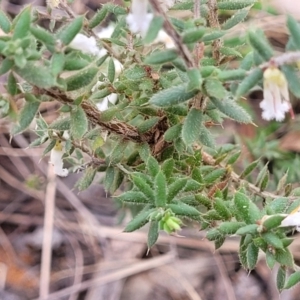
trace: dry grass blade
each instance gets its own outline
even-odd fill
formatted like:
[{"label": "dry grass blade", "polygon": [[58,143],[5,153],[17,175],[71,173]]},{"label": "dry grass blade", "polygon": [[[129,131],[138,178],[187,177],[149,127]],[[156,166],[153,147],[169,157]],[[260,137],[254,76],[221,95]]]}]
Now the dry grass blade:
[{"label": "dry grass blade", "polygon": [[56,183],[55,179],[56,177],[53,168],[53,166],[49,163],[48,172],[48,182],[46,190],[45,204],[44,225],[43,241],[42,254],[41,268],[40,281],[40,299],[46,299],[49,293],[51,266],[52,242],[53,228],[54,221],[55,201],[56,187]]},{"label": "dry grass blade", "polygon": [[82,291],[92,286],[97,285],[103,285],[132,275],[165,265],[174,261],[175,257],[174,252],[169,253],[152,259],[141,261],[132,265],[103,276],[77,284],[54,293],[50,294],[48,297],[35,299],[36,300],[55,300],[68,295],[72,293]]}]

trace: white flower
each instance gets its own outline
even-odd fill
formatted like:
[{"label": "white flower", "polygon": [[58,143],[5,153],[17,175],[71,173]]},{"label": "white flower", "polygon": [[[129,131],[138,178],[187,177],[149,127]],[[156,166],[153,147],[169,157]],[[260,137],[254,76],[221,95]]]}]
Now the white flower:
[{"label": "white flower", "polygon": [[71,48],[82,51],[85,54],[89,54],[94,55],[100,57],[104,56],[106,54],[106,50],[104,49],[100,49],[97,45],[96,39],[93,36],[89,37],[88,37],[83,34],[80,33],[75,36],[75,37],[69,45]]},{"label": "white flower", "polygon": [[69,173],[69,171],[68,170],[63,168],[63,162],[62,157],[64,154],[62,142],[59,139],[56,143],[55,147],[51,150],[50,159],[49,163],[50,163],[53,165],[55,174],[62,177],[66,177]]},{"label": "white flower", "polygon": [[150,24],[153,17],[153,14],[149,13],[147,13],[148,4],[148,0],[132,0],[131,9],[131,13],[127,16],[126,20],[130,30],[133,33],[140,33],[144,37],[147,32]]},{"label": "white flower", "polygon": [[160,30],[156,38],[153,43],[163,43],[167,49],[170,49],[175,48],[175,44],[173,40],[164,30]]},{"label": "white flower", "polygon": [[285,113],[291,110],[291,106],[289,98],[288,85],[287,81],[284,75],[278,68],[274,67],[270,67],[265,70],[264,75],[264,92],[263,90],[264,100],[259,104],[263,111],[262,114],[262,118],[268,121],[274,119],[278,121],[282,121],[285,117]]},{"label": "white flower", "polygon": [[109,103],[114,104],[117,102],[118,95],[115,93],[113,93],[103,98],[103,100],[101,102],[96,104],[96,105],[100,112],[101,110],[102,112],[108,109],[109,107]]},{"label": "white flower", "polygon": [[297,231],[300,232],[300,206],[294,210],[282,221],[280,226],[282,227],[286,227],[295,226]]},{"label": "white flower", "polygon": [[161,6],[164,11],[168,11],[175,3],[175,0],[159,0],[159,2]]}]

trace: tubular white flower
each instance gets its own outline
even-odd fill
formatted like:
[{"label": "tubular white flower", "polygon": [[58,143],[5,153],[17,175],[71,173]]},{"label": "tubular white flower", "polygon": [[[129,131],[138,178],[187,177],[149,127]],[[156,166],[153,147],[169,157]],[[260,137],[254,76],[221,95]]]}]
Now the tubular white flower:
[{"label": "tubular white flower", "polygon": [[283,121],[285,117],[285,113],[289,111],[291,108],[288,89],[288,84],[286,79],[284,75],[278,68],[274,67],[270,67],[264,71],[264,88],[263,92],[264,96],[264,100],[259,104],[263,111],[262,114],[262,118],[268,121],[274,119],[278,121]]},{"label": "tubular white flower", "polygon": [[130,30],[133,33],[140,33],[144,37],[147,32],[150,24],[153,17],[153,14],[149,13],[147,13],[148,4],[148,0],[132,0],[131,9],[131,13],[127,16],[126,20]]},{"label": "tubular white flower", "polygon": [[63,168],[63,162],[62,157],[64,154],[62,142],[59,139],[56,143],[55,147],[51,150],[50,159],[49,163],[50,163],[53,165],[55,174],[62,177],[66,177],[69,173],[69,171],[68,170]]},{"label": "tubular white flower", "polygon": [[288,215],[287,216],[281,223],[280,227],[288,227],[295,226],[297,231],[300,232],[300,206],[299,206]]},{"label": "tubular white flower", "polygon": [[109,107],[109,103],[114,104],[117,102],[118,95],[115,93],[113,93],[103,98],[103,100],[99,103],[96,104],[97,107],[99,111],[103,111],[102,112],[108,109]]},{"label": "tubular white flower", "polygon": [[106,50],[104,49],[100,49],[97,45],[96,39],[93,36],[89,37],[85,36],[84,34],[78,33],[69,45],[71,48],[82,51],[85,54],[89,54],[94,55],[100,57],[104,56],[106,54]]}]

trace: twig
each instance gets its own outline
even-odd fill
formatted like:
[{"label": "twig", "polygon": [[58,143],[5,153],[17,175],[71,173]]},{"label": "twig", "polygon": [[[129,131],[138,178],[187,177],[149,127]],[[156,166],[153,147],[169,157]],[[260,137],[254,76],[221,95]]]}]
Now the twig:
[{"label": "twig", "polygon": [[[258,187],[251,183],[246,180],[242,179],[239,175],[232,171],[230,174],[230,177],[232,180],[240,185],[243,185],[257,195],[264,198],[277,198],[280,196],[273,193],[265,191],[261,191]],[[203,151],[202,152],[202,158],[205,163],[209,165],[218,166],[218,165],[223,168],[227,166],[221,164],[217,164],[215,159],[209,154]],[[289,199],[294,200],[292,199],[296,199],[299,197],[290,196]]]},{"label": "twig", "polygon": [[[70,294],[70,293],[82,291],[92,286],[97,285],[103,285],[115,281],[125,278],[132,275],[165,265],[170,263],[174,261],[175,256],[173,252],[167,254],[147,260],[142,261],[132,265],[108,274],[92,279],[71,287],[66,288],[54,293],[50,294],[45,300],[54,300],[59,299]],[[43,300],[39,298],[35,300]]]},{"label": "twig", "polygon": [[40,288],[39,294],[41,299],[46,299],[49,293],[50,279],[51,268],[52,252],[52,245],[53,225],[54,221],[55,201],[56,188],[55,175],[52,164],[49,164],[48,169],[48,182],[46,190],[45,207],[44,227],[43,238],[42,256],[41,263]]},{"label": "twig", "polygon": [[[218,19],[218,15],[217,0],[208,0],[208,2],[207,4],[209,9],[209,13],[208,22],[211,28],[220,29],[220,25]],[[220,51],[219,51],[222,44],[220,39],[216,39],[212,44],[213,49],[212,51],[212,55],[213,57],[217,62],[218,63],[220,59]]]},{"label": "twig", "polygon": [[164,266],[160,268],[160,269],[167,273],[170,276],[177,280],[178,284],[181,284],[182,286],[186,291],[186,292],[191,300],[202,300],[202,299],[193,286],[177,269],[171,266]]},{"label": "twig", "polygon": [[300,51],[297,51],[293,52],[288,52],[284,53],[279,56],[273,58],[268,62],[266,62],[260,65],[259,66],[260,69],[265,69],[271,66],[271,65],[282,66],[282,65],[296,63],[300,61]]},{"label": "twig", "polygon": [[196,66],[193,59],[188,49],[182,42],[181,37],[174,28],[168,19],[160,4],[158,0],[151,0],[149,1],[152,5],[152,6],[156,12],[164,18],[164,29],[173,40],[175,44],[180,56],[182,57],[186,64],[188,68],[192,68]]}]

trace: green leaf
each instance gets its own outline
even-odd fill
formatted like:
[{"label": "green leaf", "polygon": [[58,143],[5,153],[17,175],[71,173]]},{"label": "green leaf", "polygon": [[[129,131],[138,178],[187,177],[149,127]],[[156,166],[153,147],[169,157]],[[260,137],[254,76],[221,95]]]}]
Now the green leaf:
[{"label": "green leaf", "polygon": [[51,59],[51,71],[54,76],[56,76],[63,71],[65,59],[65,57],[63,53],[54,53]]},{"label": "green leaf", "polygon": [[198,68],[187,69],[187,75],[189,79],[188,85],[187,88],[187,92],[192,91],[197,91],[201,90],[202,80],[201,73],[200,73]]},{"label": "green leaf", "polygon": [[272,216],[271,216],[263,222],[263,226],[267,231],[277,227],[281,225],[282,220],[286,218],[286,216],[278,215],[274,215]]},{"label": "green leaf", "polygon": [[[33,120],[39,108],[40,102],[36,101],[29,101],[31,102],[26,102],[25,106],[24,106],[19,115],[19,120],[18,125],[15,126],[12,130],[12,134],[18,134],[22,132],[27,129]],[[27,94],[25,97],[28,96]]]},{"label": "green leaf", "polygon": [[222,222],[218,228],[218,229],[222,234],[227,235],[231,235],[236,233],[236,231],[244,225],[246,224],[242,222],[238,222],[234,221],[235,222]]},{"label": "green leaf", "polygon": [[182,37],[182,42],[185,44],[189,44],[194,43],[200,41],[203,36],[205,32],[205,28],[203,27],[199,27],[195,29],[192,29],[184,33]]},{"label": "green leaf", "polygon": [[255,31],[250,31],[248,34],[250,44],[266,62],[267,61],[274,55],[274,52],[271,46],[267,40],[263,32],[262,31],[258,31],[254,32]]},{"label": "green leaf", "polygon": [[152,177],[155,177],[158,173],[160,170],[159,164],[157,160],[152,156],[150,156],[147,161],[147,169],[149,173]]},{"label": "green leaf", "polygon": [[215,140],[210,130],[209,130],[202,124],[200,128],[199,135],[198,137],[201,144],[210,148],[215,149],[216,145]]},{"label": "green leaf", "polygon": [[184,189],[184,192],[188,192],[195,191],[199,190],[202,186],[198,181],[192,179],[188,179],[188,180]]},{"label": "green leaf", "polygon": [[205,80],[205,89],[209,96],[219,99],[223,99],[226,97],[227,93],[226,89],[225,89],[220,81],[216,79],[209,78]]},{"label": "green leaf", "polygon": [[274,254],[273,255],[272,251],[268,251],[270,250],[266,251],[266,260],[267,266],[271,269],[273,269],[274,265],[275,265],[276,261]]},{"label": "green leaf", "polygon": [[44,88],[46,89],[52,87],[56,85],[56,81],[54,76],[50,73],[48,68],[44,66],[40,65],[36,65],[32,62],[28,62],[25,66],[25,67],[21,69],[17,67],[14,67],[14,71],[26,81],[30,84],[34,85],[40,88]]},{"label": "green leaf", "polygon": [[94,67],[91,67],[80,71],[74,75],[70,76],[65,80],[67,87],[67,91],[72,91],[77,90],[90,84],[94,79],[98,72],[98,68]]},{"label": "green leaf", "polygon": [[278,270],[276,281],[277,287],[279,291],[283,290],[284,286],[285,288],[286,278],[286,271],[285,267],[280,267]]},{"label": "green leaf", "polygon": [[113,165],[120,163],[123,158],[124,158],[124,154],[126,149],[128,145],[128,141],[122,140],[120,140],[114,147],[109,157],[109,163]]},{"label": "green leaf", "polygon": [[154,17],[151,21],[150,25],[145,37],[144,38],[143,42],[146,44],[152,43],[156,38],[160,30],[162,29],[164,20],[161,16],[154,16]]},{"label": "green leaf", "polygon": [[185,186],[186,186],[187,180],[186,178],[182,178],[177,180],[170,185],[168,189],[167,201],[168,203],[172,201],[180,192],[184,190]]},{"label": "green leaf", "polygon": [[207,197],[206,196],[201,194],[199,194],[195,195],[195,197],[196,201],[203,205],[209,209],[212,207],[212,200]]},{"label": "green leaf", "polygon": [[289,250],[289,249],[285,248],[287,249],[276,249],[275,256],[277,262],[283,266],[290,267],[290,268],[294,268],[294,262],[293,257]]},{"label": "green leaf", "polygon": [[[15,40],[24,38],[27,34],[29,30],[31,21],[31,6],[26,6],[16,18],[15,20],[17,20],[14,27],[13,34],[12,38]],[[0,17],[1,19],[1,15]]]},{"label": "green leaf", "polygon": [[[214,208],[221,217],[225,220],[230,220],[232,216],[230,211],[223,200],[219,198],[216,198],[213,206]],[[239,226],[235,231],[239,229],[242,226]],[[237,222],[236,224],[238,224]],[[235,233],[234,231],[233,233]]]},{"label": "green leaf", "polygon": [[17,94],[18,92],[18,88],[16,79],[13,73],[11,71],[8,77],[7,84],[7,90],[9,93],[9,94],[13,96]]},{"label": "green leaf", "polygon": [[246,167],[244,171],[241,173],[240,178],[242,179],[246,177],[252,173],[258,165],[260,161],[260,159],[259,159],[255,161],[254,161]]},{"label": "green leaf", "polygon": [[173,126],[167,129],[168,130],[164,133],[164,137],[165,141],[170,142],[171,142],[179,137],[182,130],[182,124],[177,124]]},{"label": "green leaf", "polygon": [[229,165],[231,165],[235,163],[239,158],[241,154],[241,151],[239,151],[233,154],[233,155],[228,158],[227,163]]},{"label": "green leaf", "polygon": [[36,25],[31,25],[30,27],[30,31],[35,38],[40,41],[46,46],[49,51],[54,52],[55,48],[55,39],[53,35],[48,31],[43,28]]},{"label": "green leaf", "polygon": [[239,251],[238,252],[240,261],[244,269],[248,269],[247,251],[247,248],[251,240],[249,242],[249,236],[251,239],[251,235],[241,236],[239,247]]},{"label": "green leaf", "polygon": [[204,42],[209,42],[219,39],[223,36],[224,36],[225,32],[226,31],[216,30],[215,30],[210,33],[204,35],[201,40]]},{"label": "green leaf", "polygon": [[14,61],[8,58],[6,58],[1,61],[0,70],[0,75],[2,75],[6,73],[10,70],[11,70],[14,65]]},{"label": "green leaf", "polygon": [[165,176],[163,172],[161,170],[156,176],[154,180],[155,194],[155,205],[158,207],[165,207],[167,200],[167,185]]},{"label": "green leaf", "polygon": [[238,98],[247,94],[254,86],[258,84],[258,82],[262,79],[263,75],[263,71],[260,69],[255,69],[240,83],[237,89],[236,93],[236,97]]},{"label": "green leaf", "polygon": [[82,16],[78,16],[80,17],[75,18],[72,22],[62,27],[57,34],[57,38],[65,45],[69,45],[75,37],[80,31],[83,25],[84,17]]},{"label": "green leaf", "polygon": [[163,90],[153,95],[149,101],[149,103],[155,105],[159,107],[163,107],[181,103],[186,101],[192,98],[198,93],[197,91],[193,91],[187,92],[187,87],[186,83],[181,85],[173,86],[173,87]]},{"label": "green leaf", "polygon": [[197,140],[202,122],[203,118],[203,115],[201,111],[195,108],[192,108],[188,114],[184,122],[182,129],[182,139],[186,146],[190,146]]},{"label": "green leaf", "polygon": [[159,222],[157,221],[151,221],[148,233],[148,237],[147,244],[149,250],[156,242],[159,236]]},{"label": "green leaf", "polygon": [[287,18],[287,26],[291,35],[293,42],[293,43],[297,50],[300,50],[300,26],[298,22],[290,15],[288,15]]},{"label": "green leaf", "polygon": [[170,208],[175,215],[185,216],[190,217],[196,217],[200,215],[200,212],[195,208],[187,204],[178,202],[178,203],[175,204],[175,203],[168,204],[167,207]]},{"label": "green leaf", "polygon": [[168,158],[170,159],[165,160],[162,165],[161,168],[162,171],[165,175],[167,180],[168,179],[169,179],[173,173],[173,168],[174,170],[175,163],[173,158]]},{"label": "green leaf", "polygon": [[228,19],[223,23],[221,27],[223,30],[227,30],[230,29],[238,24],[244,20],[248,14],[249,10],[248,9],[244,9],[236,12],[232,17]]},{"label": "green leaf", "polygon": [[258,225],[256,224],[250,224],[248,225],[247,225],[238,229],[236,232],[237,235],[244,235],[249,234],[253,235],[257,233]]},{"label": "green leaf", "polygon": [[255,268],[258,258],[259,248],[255,246],[255,244],[254,243],[250,243],[248,246],[247,251],[247,262],[248,268],[249,270],[253,270]]},{"label": "green leaf", "polygon": [[236,69],[234,70],[225,70],[221,71],[218,75],[218,79],[222,81],[239,80],[243,80],[246,75],[246,70],[240,69]]},{"label": "green leaf", "polygon": [[0,27],[3,31],[4,32],[8,34],[10,32],[11,28],[11,22],[7,15],[2,11],[0,11]]},{"label": "green leaf", "polygon": [[135,175],[132,175],[131,177],[132,181],[137,188],[151,201],[149,202],[154,202],[155,196],[153,189],[144,179],[139,176]]},{"label": "green leaf", "polygon": [[255,224],[257,221],[261,219],[261,213],[258,207],[244,194],[240,192],[236,192],[235,194],[234,201],[235,206],[237,210],[237,214],[238,214],[240,218],[248,224]]},{"label": "green leaf", "polygon": [[297,271],[290,275],[286,282],[284,286],[284,289],[289,289],[293,287],[300,282],[300,271]]},{"label": "green leaf", "polygon": [[132,191],[128,191],[115,198],[116,199],[126,203],[139,204],[148,204],[149,202],[149,201],[142,192]]},{"label": "green leaf", "polygon": [[215,182],[217,180],[223,177],[226,172],[226,170],[224,169],[219,168],[214,170],[213,170],[203,177],[203,181],[207,183],[207,184],[211,184]]},{"label": "green leaf", "polygon": [[175,50],[171,49],[167,50],[159,51],[156,51],[147,56],[144,62],[146,64],[160,64],[172,61],[176,59],[178,55],[178,54]]},{"label": "green leaf", "polygon": [[144,143],[140,145],[138,149],[139,154],[141,158],[145,163],[151,155],[151,150],[148,144],[149,143]]},{"label": "green leaf", "polygon": [[297,72],[294,67],[287,65],[285,65],[281,67],[281,68],[287,80],[290,91],[297,97],[300,97],[300,81],[299,76]]},{"label": "green leaf", "polygon": [[221,1],[217,3],[217,5],[218,9],[227,10],[237,10],[242,9],[244,8],[252,5],[255,4],[256,0],[245,0],[241,1],[237,0],[230,1],[224,0],[226,1]]},{"label": "green leaf", "polygon": [[113,59],[111,57],[108,63],[108,71],[107,75],[108,79],[111,83],[114,81],[115,77],[115,64]]},{"label": "green leaf", "polygon": [[155,126],[159,121],[161,119],[158,117],[154,117],[149,119],[148,119],[144,121],[137,126],[138,132],[142,134],[145,133]]},{"label": "green leaf", "polygon": [[274,233],[270,232],[267,232],[262,234],[262,238],[266,241],[267,244],[277,249],[283,249],[284,247],[282,242],[280,238]]},{"label": "green leaf", "polygon": [[226,47],[222,46],[224,47],[220,47],[220,53],[226,56],[235,57],[241,58],[242,57],[241,53],[234,49],[235,48],[227,47]]},{"label": "green leaf", "polygon": [[270,202],[266,207],[267,211],[268,211],[272,214],[275,214],[284,213],[289,205],[290,201],[289,198],[281,197],[279,197]]},{"label": "green leaf", "polygon": [[88,128],[88,120],[86,115],[82,107],[80,106],[78,106],[71,111],[70,117],[70,128],[71,134],[74,139],[81,139],[83,135],[87,132]]},{"label": "green leaf", "polygon": [[146,224],[147,222],[148,224],[148,219],[151,213],[155,211],[155,208],[150,209],[147,207],[146,207],[128,223],[124,230],[124,232],[131,232],[136,230],[140,228]]},{"label": "green leaf", "polygon": [[89,22],[89,28],[94,28],[102,23],[106,17],[108,12],[107,8],[104,4],[101,9],[97,10],[97,11]]},{"label": "green leaf", "polygon": [[49,126],[49,129],[59,130],[62,131],[69,130],[70,128],[70,117],[64,117],[66,118],[61,118],[52,122]]},{"label": "green leaf", "polygon": [[75,185],[78,189],[80,191],[82,191],[88,188],[92,183],[94,179],[97,172],[97,168],[96,170],[94,167],[90,166],[85,171],[83,176],[79,179]]},{"label": "green leaf", "polygon": [[250,115],[240,106],[233,100],[229,98],[226,98],[221,101],[220,100],[215,98],[211,98],[212,103],[224,114],[230,118],[238,122],[243,123],[251,123],[252,119]]}]

